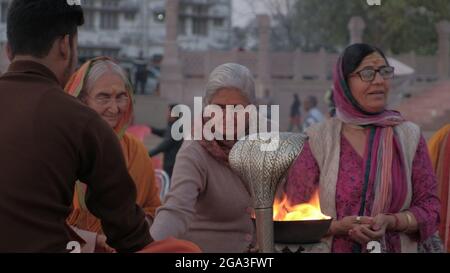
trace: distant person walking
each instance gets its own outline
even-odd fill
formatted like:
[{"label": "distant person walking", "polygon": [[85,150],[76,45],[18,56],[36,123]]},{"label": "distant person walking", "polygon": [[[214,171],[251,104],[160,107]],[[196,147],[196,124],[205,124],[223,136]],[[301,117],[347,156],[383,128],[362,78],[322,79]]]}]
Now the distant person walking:
[{"label": "distant person walking", "polygon": [[330,87],[332,88],[328,89],[325,95],[324,99],[328,109],[328,117],[335,117],[336,115],[336,106],[334,101],[333,92],[333,87]]},{"label": "distant person walking", "polygon": [[148,74],[147,63],[143,57],[143,53],[141,52],[140,51],[139,57],[135,62],[135,66],[136,70],[135,75],[135,93],[138,94],[144,94],[146,93],[146,89]]},{"label": "distant person walking", "polygon": [[316,123],[319,123],[325,120],[324,116],[318,108],[317,106],[318,102],[316,97],[314,96],[309,96],[305,102],[304,104],[305,110],[307,113],[303,124],[303,128],[304,130]]},{"label": "distant person walking", "polygon": [[294,94],[294,100],[291,106],[290,113],[290,123],[288,131],[293,132],[296,126],[297,127],[300,133],[302,131],[301,116],[301,102],[297,94]]},{"label": "distant person walking", "polygon": [[267,114],[266,116],[268,120],[271,120],[272,116],[271,115],[272,105],[275,105],[275,101],[272,95],[271,96],[271,92],[269,89],[265,89],[264,94],[264,96],[260,99],[259,100],[259,106],[267,106]]},{"label": "distant person walking", "polygon": [[163,138],[163,141],[156,147],[149,151],[149,156],[153,157],[163,152],[164,159],[163,157],[163,168],[170,178],[171,177],[175,163],[175,161],[178,151],[181,147],[183,140],[178,141],[173,139],[171,134],[171,130],[172,126],[178,118],[171,116],[171,110],[178,104],[170,104],[168,108],[168,126],[164,129],[160,129],[152,127],[152,133],[158,136]]}]

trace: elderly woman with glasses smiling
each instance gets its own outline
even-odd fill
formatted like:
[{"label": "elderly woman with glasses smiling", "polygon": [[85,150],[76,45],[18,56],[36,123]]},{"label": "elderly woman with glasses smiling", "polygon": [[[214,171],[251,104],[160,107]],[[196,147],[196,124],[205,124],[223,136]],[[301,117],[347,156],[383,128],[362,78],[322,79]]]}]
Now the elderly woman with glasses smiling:
[{"label": "elderly woman with glasses smiling", "polygon": [[[101,57],[87,62],[73,75],[65,90],[69,94],[77,98],[83,103],[96,112],[107,122],[116,133],[122,147],[129,173],[136,185],[137,191],[137,198],[136,203],[141,206],[149,219],[153,218],[157,207],[160,206],[159,192],[156,185],[154,171],[151,160],[144,145],[138,140],[125,132],[127,127],[131,120],[133,113],[132,88],[122,68],[110,59]],[[74,200],[74,209],[68,220],[69,224],[77,228],[97,234],[95,248],[99,251],[109,250],[105,242],[106,238],[102,235],[101,222],[86,209],[85,201],[86,185],[77,182]]]},{"label": "elderly woman with glasses smiling", "polygon": [[437,195],[436,178],[432,168],[425,141],[418,126],[405,120],[400,113],[387,109],[387,102],[390,89],[390,80],[394,75],[394,68],[390,66],[382,51],[367,44],[355,44],[348,47],[340,57],[335,68],[333,94],[337,110],[336,117],[315,125],[307,130],[308,142],[288,174],[285,191],[292,204],[304,203],[308,201],[312,193],[318,189],[322,212],[334,218],[327,236],[323,240],[327,252],[366,252],[370,241],[379,241],[382,252],[402,252],[439,251],[441,246],[439,239],[435,234],[438,228],[440,204]]}]

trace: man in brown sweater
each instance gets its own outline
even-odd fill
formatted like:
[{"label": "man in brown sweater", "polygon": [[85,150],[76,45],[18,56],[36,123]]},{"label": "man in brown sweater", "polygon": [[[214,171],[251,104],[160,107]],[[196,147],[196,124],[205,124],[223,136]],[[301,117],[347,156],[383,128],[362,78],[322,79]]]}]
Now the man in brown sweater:
[{"label": "man in brown sweater", "polygon": [[77,58],[77,27],[84,23],[82,8],[73,1],[59,0],[15,0],[11,3],[7,19],[8,56],[12,63],[7,72],[0,77],[0,252],[64,252],[71,239],[71,231],[65,221],[71,210],[75,181],[80,180],[88,185],[86,205],[93,214],[101,219],[104,231],[108,238],[108,244],[120,252],[139,251],[152,241],[144,214],[136,204],[136,189],[127,171],[117,137],[110,128],[96,113],[62,91],[63,87],[74,70]]}]

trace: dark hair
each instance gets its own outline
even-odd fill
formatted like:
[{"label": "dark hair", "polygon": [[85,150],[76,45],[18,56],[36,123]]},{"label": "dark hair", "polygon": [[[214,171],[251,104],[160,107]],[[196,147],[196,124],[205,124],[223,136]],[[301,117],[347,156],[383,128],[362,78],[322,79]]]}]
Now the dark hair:
[{"label": "dark hair", "polygon": [[349,46],[345,49],[343,55],[342,59],[342,63],[343,75],[346,80],[350,74],[356,70],[359,65],[360,65],[364,58],[371,54],[375,52],[379,53],[385,60],[388,65],[388,61],[383,52],[379,48],[366,44],[362,43],[358,43]]},{"label": "dark hair", "polygon": [[312,106],[315,107],[317,106],[318,102],[317,97],[315,96],[311,96],[313,95],[309,96],[308,97],[309,104],[310,102]]},{"label": "dark hair", "polygon": [[170,110],[171,110],[175,107],[179,105],[178,103],[169,103],[168,107],[169,109]]},{"label": "dark hair", "polygon": [[37,58],[41,58],[47,56],[53,44],[58,37],[69,35],[72,46],[73,37],[77,32],[77,27],[84,24],[84,18],[82,9],[80,5],[74,4],[70,5],[67,0],[13,0],[8,11],[7,22],[7,35],[9,44],[10,44],[13,56],[18,55],[30,55]]},{"label": "dark hair", "polygon": [[[348,46],[342,55],[342,65],[343,75],[348,85],[348,78],[351,73],[354,72],[361,63],[365,57],[375,52],[379,53],[384,59],[387,65],[389,65],[389,63],[383,52],[379,48],[366,44],[362,43],[359,43]],[[375,115],[379,113],[371,113],[364,110],[359,104],[348,89],[344,89],[344,93],[354,106],[358,108],[362,113],[369,115]]]}]

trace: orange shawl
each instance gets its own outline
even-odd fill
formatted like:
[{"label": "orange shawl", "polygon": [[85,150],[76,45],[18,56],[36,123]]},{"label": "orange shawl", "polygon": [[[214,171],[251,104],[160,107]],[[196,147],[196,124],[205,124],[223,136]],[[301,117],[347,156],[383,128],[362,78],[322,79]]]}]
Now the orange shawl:
[{"label": "orange shawl", "polygon": [[[124,155],[125,161],[130,175],[133,179],[136,185],[137,191],[137,198],[136,203],[143,208],[146,214],[151,217],[154,217],[156,208],[160,206],[159,191],[156,184],[154,170],[152,162],[144,145],[139,140],[124,132],[131,120],[133,109],[133,103],[131,102],[123,118],[114,129],[120,141]],[[85,204],[85,198],[86,186],[79,182],[76,183],[73,205],[73,211],[67,220],[69,224],[88,231],[102,233],[100,220],[98,219],[89,212]],[[65,89],[65,91],[75,97],[79,96],[85,84],[85,80],[93,63],[98,60],[110,60],[107,58],[101,57],[89,61],[81,66],[81,67],[72,77]],[[127,90],[131,99],[133,93],[130,84],[126,81]]]},{"label": "orange shawl", "polygon": [[436,133],[429,141],[429,150],[434,169],[436,173],[438,181],[438,189],[441,202],[441,214],[440,235],[448,252],[450,252],[450,208],[449,197],[450,193],[449,189],[450,179],[450,123]]}]

